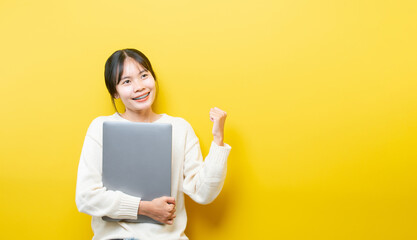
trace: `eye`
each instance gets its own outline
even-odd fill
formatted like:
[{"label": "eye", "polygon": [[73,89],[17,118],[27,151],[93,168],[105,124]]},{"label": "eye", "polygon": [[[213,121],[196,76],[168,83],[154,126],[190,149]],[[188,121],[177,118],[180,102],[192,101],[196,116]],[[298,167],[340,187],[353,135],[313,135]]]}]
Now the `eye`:
[{"label": "eye", "polygon": [[130,80],[126,80],[122,81],[122,84],[126,84],[130,83]]},{"label": "eye", "polygon": [[145,73],[141,75],[141,78],[147,78],[149,74],[147,73]]}]

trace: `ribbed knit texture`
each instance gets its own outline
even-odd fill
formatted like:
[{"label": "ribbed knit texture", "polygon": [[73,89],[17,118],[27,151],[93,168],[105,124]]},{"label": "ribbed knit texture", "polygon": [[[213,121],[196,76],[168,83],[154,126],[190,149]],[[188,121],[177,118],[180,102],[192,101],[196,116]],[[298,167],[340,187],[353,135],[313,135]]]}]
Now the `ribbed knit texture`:
[{"label": "ribbed knit texture", "polygon": [[126,195],[122,195],[119,208],[117,214],[118,215],[122,217],[120,218],[127,219],[136,219],[136,218],[138,211],[138,207],[139,207],[138,203],[140,200],[140,198],[132,196]]},{"label": "ribbed knit texture", "polygon": [[76,197],[76,203],[79,211],[92,216],[92,226],[94,233],[93,240],[116,238],[137,238],[142,240],[151,239],[188,239],[184,233],[187,222],[187,218],[184,203],[184,192],[195,201],[202,204],[207,204],[211,202],[217,197],[221,190],[225,179],[227,159],[231,149],[230,145],[219,146],[212,141],[209,153],[203,162],[202,156],[198,138],[190,124],[182,118],[174,117],[165,114],[153,123],[171,123],[173,127],[173,139],[171,191],[176,200],[176,217],[173,225],[162,225],[146,223],[106,222],[100,218],[104,216],[121,219],[136,219],[141,196],[131,196],[118,191],[106,190],[101,180],[102,166],[102,126],[104,121],[128,121],[116,113],[110,116],[102,116],[93,120],[88,129],[82,150],[78,170]]}]

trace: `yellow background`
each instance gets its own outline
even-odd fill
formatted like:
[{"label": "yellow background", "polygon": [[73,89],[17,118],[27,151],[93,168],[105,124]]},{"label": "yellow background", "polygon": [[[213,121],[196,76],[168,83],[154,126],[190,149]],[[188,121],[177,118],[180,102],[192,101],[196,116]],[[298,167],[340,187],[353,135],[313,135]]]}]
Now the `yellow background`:
[{"label": "yellow background", "polygon": [[224,141],[233,147],[228,161],[228,174],[222,194],[210,205],[202,206],[186,199],[189,221],[186,234],[193,239],[417,239],[417,149],[417,4],[413,1],[348,0],[344,1],[325,0],[187,1],[23,1],[1,0],[0,5],[0,76],[1,80],[0,173],[0,222],[2,239],[91,239],[90,216],[78,212],[75,203],[75,186],[78,162],[87,127],[95,117],[114,113],[104,82],[104,63],[111,53],[121,48],[138,48],[149,57],[159,77],[160,92],[156,106],[156,112],[182,117],[190,122],[200,139],[203,155],[207,154],[212,139],[209,109],[216,106],[228,112]]}]

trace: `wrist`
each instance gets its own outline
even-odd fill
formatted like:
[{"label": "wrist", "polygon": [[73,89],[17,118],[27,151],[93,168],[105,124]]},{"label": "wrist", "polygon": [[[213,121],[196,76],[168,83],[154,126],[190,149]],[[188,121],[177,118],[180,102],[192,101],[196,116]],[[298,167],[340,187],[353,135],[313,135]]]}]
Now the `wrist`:
[{"label": "wrist", "polygon": [[213,141],[219,146],[224,146],[223,139],[223,137],[214,137]]},{"label": "wrist", "polygon": [[138,215],[144,215],[148,216],[148,212],[149,213],[152,206],[150,201],[143,201],[141,200],[139,204]]}]

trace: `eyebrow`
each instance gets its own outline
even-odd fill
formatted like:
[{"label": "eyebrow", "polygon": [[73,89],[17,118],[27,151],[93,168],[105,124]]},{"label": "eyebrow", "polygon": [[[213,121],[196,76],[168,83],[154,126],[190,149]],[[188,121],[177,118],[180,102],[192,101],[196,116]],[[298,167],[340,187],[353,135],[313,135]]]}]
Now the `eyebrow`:
[{"label": "eyebrow", "polygon": [[[144,72],[145,72],[149,71],[145,69],[141,71],[138,73],[140,74]],[[126,77],[122,77],[121,80],[122,80],[126,78],[130,78],[130,76],[124,76]]]}]

